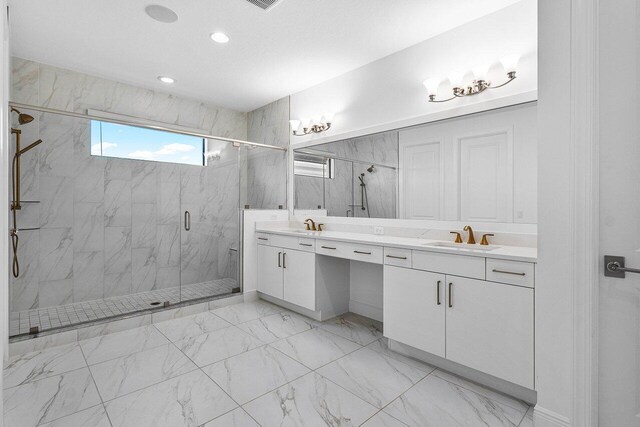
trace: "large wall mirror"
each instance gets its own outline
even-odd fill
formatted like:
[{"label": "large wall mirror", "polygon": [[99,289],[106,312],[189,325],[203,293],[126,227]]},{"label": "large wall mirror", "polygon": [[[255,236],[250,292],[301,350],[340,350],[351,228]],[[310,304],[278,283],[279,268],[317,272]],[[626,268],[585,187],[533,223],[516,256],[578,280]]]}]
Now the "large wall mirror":
[{"label": "large wall mirror", "polygon": [[536,102],[490,111],[361,137],[294,149],[295,210],[324,209],[329,216],[371,218],[387,218],[533,224],[537,223],[537,159]]}]

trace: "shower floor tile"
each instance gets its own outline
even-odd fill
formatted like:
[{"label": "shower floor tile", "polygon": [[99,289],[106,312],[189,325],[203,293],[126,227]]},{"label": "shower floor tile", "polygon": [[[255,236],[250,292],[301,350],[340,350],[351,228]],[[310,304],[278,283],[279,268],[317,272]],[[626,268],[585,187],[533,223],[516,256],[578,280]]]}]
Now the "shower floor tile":
[{"label": "shower floor tile", "polygon": [[60,306],[13,312],[10,317],[10,336],[28,333],[31,327],[38,327],[40,331],[46,330],[51,328],[69,326],[84,321],[97,320],[151,308],[151,303],[168,301],[172,304],[185,300],[189,300],[231,293],[233,288],[238,287],[237,280],[229,278],[212,281],[156,290],[134,294],[76,303]]}]

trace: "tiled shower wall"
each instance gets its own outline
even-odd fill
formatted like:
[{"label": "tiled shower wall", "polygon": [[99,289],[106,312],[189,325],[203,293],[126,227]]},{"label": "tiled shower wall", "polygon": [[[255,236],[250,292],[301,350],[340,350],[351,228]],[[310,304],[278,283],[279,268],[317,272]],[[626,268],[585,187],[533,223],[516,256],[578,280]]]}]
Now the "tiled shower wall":
[{"label": "tiled shower wall", "polygon": [[[22,274],[11,282],[11,310],[15,311],[102,298],[180,285],[181,272],[183,284],[236,276],[238,224],[239,181],[238,151],[223,143],[221,158],[204,167],[90,156],[89,121],[28,111],[37,118],[34,122],[21,126],[23,146],[39,138],[44,139],[42,144],[22,157],[22,199],[41,202],[25,205],[18,215],[19,228],[37,227],[41,230],[20,232],[19,253]],[[83,113],[90,108],[199,129],[211,134],[243,139],[247,137],[247,114],[192,100],[19,59],[12,58],[12,101]],[[192,213],[192,232],[181,233],[182,212],[187,209]]]},{"label": "tiled shower wall", "polygon": [[[319,205],[326,209],[329,216],[346,216],[347,209],[351,209],[349,216],[366,217],[367,213],[358,206],[348,206],[361,204],[361,190],[358,176],[364,172],[371,218],[396,218],[398,151],[398,131],[391,131],[377,134],[320,145],[312,147],[314,151],[327,151],[339,158],[357,160],[365,163],[359,163],[343,160],[334,160],[335,176],[331,179],[295,175],[295,209],[317,209]],[[396,169],[376,167],[372,173],[366,171],[371,164],[390,166]]]},{"label": "tiled shower wall", "polygon": [[[246,185],[246,196],[243,201],[243,206],[247,204],[253,209],[276,209],[280,206],[287,209],[287,152],[257,148],[246,152],[247,167],[242,169],[248,173],[243,181]],[[289,96],[279,100],[248,113],[248,137],[250,141],[288,148],[290,135],[289,124]]]}]

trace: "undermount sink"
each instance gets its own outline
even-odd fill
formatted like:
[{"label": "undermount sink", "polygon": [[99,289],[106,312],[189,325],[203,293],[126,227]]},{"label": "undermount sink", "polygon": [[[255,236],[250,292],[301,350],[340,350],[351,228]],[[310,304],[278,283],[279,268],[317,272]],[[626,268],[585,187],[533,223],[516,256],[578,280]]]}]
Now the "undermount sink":
[{"label": "undermount sink", "polygon": [[491,245],[471,245],[463,243],[443,242],[433,242],[429,243],[423,243],[424,246],[438,247],[454,249],[463,250],[478,251],[482,251],[486,252],[494,250],[499,248],[499,246]]},{"label": "undermount sink", "polygon": [[314,231],[306,230],[295,230],[288,229],[283,231],[294,233],[303,234],[312,234],[313,232]]}]

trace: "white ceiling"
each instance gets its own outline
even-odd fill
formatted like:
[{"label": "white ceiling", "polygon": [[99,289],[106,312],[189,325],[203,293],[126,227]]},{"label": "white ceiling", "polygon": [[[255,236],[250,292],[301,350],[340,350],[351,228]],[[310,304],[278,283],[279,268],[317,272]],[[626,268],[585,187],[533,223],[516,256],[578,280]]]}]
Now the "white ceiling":
[{"label": "white ceiling", "polygon": [[[10,0],[11,40],[12,55],[149,88],[160,89],[242,111],[249,111],[337,76],[519,1],[517,0],[283,0],[268,12],[241,0]],[[165,24],[154,21],[145,14],[144,7],[154,2],[172,8],[179,16],[177,23]],[[225,46],[212,42],[209,33],[222,30],[232,38]],[[157,81],[159,75],[172,76],[177,82],[169,87]]]}]

